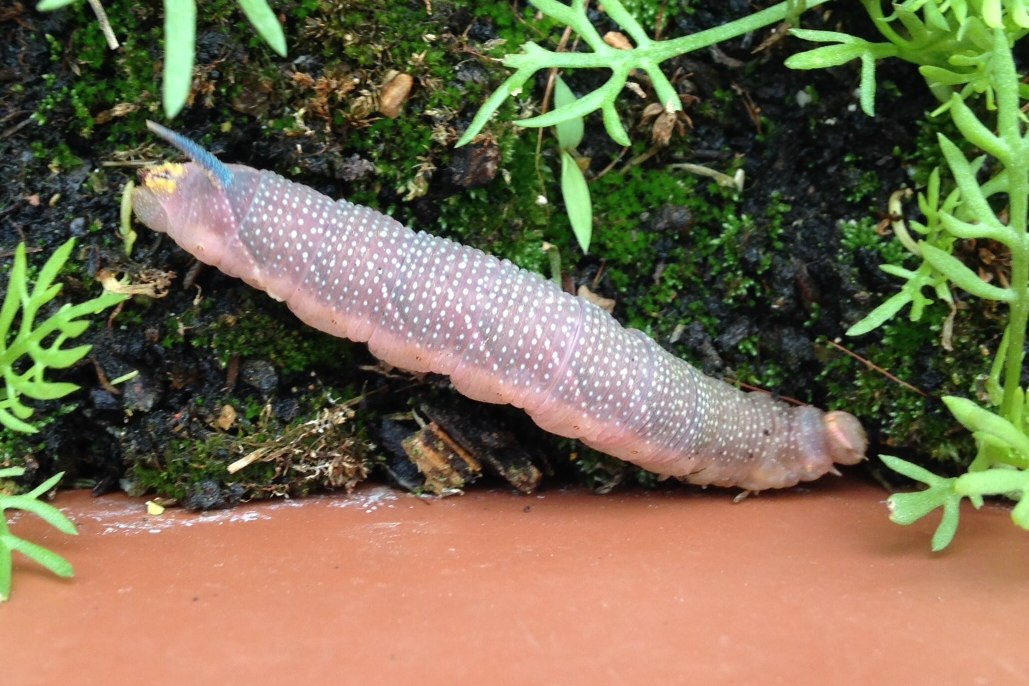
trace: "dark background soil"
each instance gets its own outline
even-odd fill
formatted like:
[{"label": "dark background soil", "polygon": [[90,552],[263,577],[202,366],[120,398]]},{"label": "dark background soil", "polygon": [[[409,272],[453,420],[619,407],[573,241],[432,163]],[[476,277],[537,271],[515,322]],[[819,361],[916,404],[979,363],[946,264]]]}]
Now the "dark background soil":
[{"label": "dark background soil", "polygon": [[[559,245],[568,287],[584,284],[617,302],[615,315],[625,322],[651,321],[656,338],[709,372],[760,385],[805,402],[851,410],[866,422],[874,447],[916,458],[929,455],[919,421],[940,414],[935,400],[918,398],[916,409],[892,405],[907,392],[885,381],[868,395],[870,371],[827,345],[894,289],[877,267],[881,255],[875,247],[841,248],[841,222],[879,219],[890,193],[911,184],[925,112],[934,106],[916,72],[905,65],[881,64],[878,115],[870,119],[856,106],[857,69],[792,73],[781,61],[802,47],[792,38],[755,53],[766,34],[750,36],[664,64],[688,102],[689,126],[639,166],[644,177],[680,160],[726,169],[736,161],[746,171],[746,188],[737,210],[764,223],[772,205],[787,205],[778,236],[747,231],[731,246],[739,275],[753,282],[745,299],[728,299],[725,275],[709,275],[710,290],[685,289],[675,298],[657,299],[668,257],[703,247],[698,231],[718,232],[688,207],[666,202],[636,214],[636,230],[648,236],[647,261],[627,270],[601,241],[592,255],[582,257],[559,222],[533,221],[524,196],[518,200],[529,219],[512,224],[525,238],[484,234],[456,221],[463,203],[488,207],[505,178],[482,178],[481,159],[491,147],[455,152],[452,145],[486,95],[508,72],[469,49],[498,36],[499,26],[459,3],[403,3],[404,12],[421,14],[419,30],[450,39],[450,73],[461,104],[442,116],[425,105],[433,76],[424,75],[399,120],[441,126],[449,135],[423,152],[434,168],[421,177],[423,194],[409,200],[385,170],[392,163],[408,177],[424,161],[406,149],[402,125],[356,114],[360,88],[330,101],[348,114],[330,114],[300,136],[277,125],[303,104],[290,73],[359,75],[376,84],[400,51],[382,50],[378,64],[342,51],[333,64],[314,42],[330,31],[301,16],[309,3],[282,2],[277,5],[285,22],[291,57],[281,61],[255,40],[237,16],[199,17],[196,99],[170,126],[209,145],[223,160],[271,169],[330,194],[373,204],[409,223],[517,258],[543,240]],[[134,298],[113,318],[100,317],[83,338],[95,348],[80,365],[52,376],[76,382],[82,389],[62,401],[39,403],[36,419],[48,418],[41,432],[27,439],[2,432],[5,460],[28,464],[30,482],[61,469],[69,471],[68,483],[160,493],[200,508],[238,499],[344,485],[297,469],[302,457],[270,463],[250,476],[228,478],[223,466],[333,401],[352,401],[356,416],[346,425],[354,459],[404,478],[404,467],[379,446],[394,444],[389,415],[422,405],[455,403],[443,380],[380,370],[364,348],[305,331],[282,306],[211,269],[196,269],[191,256],[142,227],[132,258],[125,258],[117,233],[120,192],[139,164],[176,157],[145,134],[143,120],[159,118],[159,17],[154,9],[133,8],[122,26],[131,23],[137,40],[116,56],[69,50],[95,34],[87,9],[41,14],[18,2],[0,7],[0,252],[7,270],[15,244],[24,240],[36,265],[71,235],[79,238],[61,298],[78,302],[100,291],[93,278],[102,267],[141,281],[149,270],[174,271],[177,276],[162,299]],[[599,488],[648,478],[565,442],[550,440],[515,410],[473,405],[482,432],[510,428],[555,483],[583,479]],[[946,375],[934,369],[935,335],[911,334],[903,353],[917,377],[906,379],[936,397]],[[665,22],[664,38],[711,27],[753,10],[748,3],[728,1]],[[503,170],[534,154],[535,133],[513,132],[508,111],[492,123]],[[592,117],[581,149],[594,175],[620,154]],[[860,8],[834,6],[805,18],[805,25],[869,32]],[[33,117],[48,97],[88,80],[98,87],[93,102],[57,97],[41,126]],[[646,103],[624,94],[619,102],[624,121],[638,124]],[[841,343],[859,352],[880,351],[881,336]],[[599,84],[603,75],[577,74],[569,80],[580,93]],[[648,151],[648,131],[635,129],[636,146],[621,162]],[[389,36],[389,26],[350,24],[349,32]],[[226,432],[216,426],[226,404],[239,416]],[[149,90],[119,94],[131,71]],[[114,390],[104,382],[136,369],[137,379]],[[151,75],[129,66],[132,48],[142,53]],[[904,412],[921,417],[901,432],[892,423]],[[111,102],[135,105],[135,111],[110,115]],[[699,311],[718,324],[718,332],[697,323]],[[818,96],[801,107],[796,96],[807,88]],[[604,231],[606,216],[599,214],[596,232]],[[631,178],[623,163],[612,173]]]}]

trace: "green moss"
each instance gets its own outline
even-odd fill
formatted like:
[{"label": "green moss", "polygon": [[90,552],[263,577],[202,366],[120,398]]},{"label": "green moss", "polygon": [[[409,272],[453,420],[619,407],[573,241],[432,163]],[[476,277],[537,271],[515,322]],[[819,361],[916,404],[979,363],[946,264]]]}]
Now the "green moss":
[{"label": "green moss", "polygon": [[[434,227],[423,227],[434,232],[441,232],[463,243],[474,246],[492,254],[510,259],[517,264],[532,271],[543,271],[547,261],[541,247],[544,241],[557,244],[564,255],[571,255],[570,232],[564,213],[549,203],[538,201],[542,196],[540,184],[553,181],[552,170],[544,163],[537,175],[535,151],[524,137],[508,136],[499,141],[503,167],[507,172],[508,183],[498,180],[486,186],[444,199],[440,207],[440,216]],[[556,194],[556,185],[551,187]]]},{"label": "green moss", "polygon": [[[263,294],[247,289],[232,313],[224,313],[215,317],[187,313],[170,322],[163,343],[166,347],[174,346],[187,337],[193,347],[210,350],[224,367],[233,357],[268,359],[286,374],[326,367],[350,366],[350,343],[344,339],[332,337],[296,323],[288,312],[282,312],[280,318],[261,314],[269,306]],[[253,301],[260,297],[260,304]]]},{"label": "green moss", "polygon": [[891,235],[881,235],[877,229],[877,224],[873,218],[867,216],[857,220],[846,221],[840,223],[841,235],[841,245],[847,252],[852,253],[862,249],[874,250],[879,256],[883,263],[901,265],[913,258],[899,241],[895,240]]},{"label": "green moss", "polygon": [[[0,493],[15,494],[23,491],[27,486],[31,485],[39,464],[35,456],[45,454],[45,444],[36,437],[13,431],[0,427],[0,468],[17,467],[25,467],[29,472],[28,478],[0,483]],[[36,424],[43,427],[47,422],[41,418]]]},{"label": "green moss", "polygon": [[[243,499],[257,499],[278,496],[302,497],[317,490],[351,488],[365,478],[369,471],[368,444],[359,423],[353,421],[353,413],[344,406],[337,405],[312,411],[286,425],[281,425],[262,410],[257,421],[242,420],[233,432],[204,431],[196,438],[173,439],[155,459],[137,461],[130,470],[131,491],[136,494],[153,493],[165,498],[171,498],[192,509],[206,509],[233,504]],[[231,474],[228,467],[246,456],[254,457],[244,467],[237,466]]]},{"label": "green moss", "polygon": [[[901,446],[912,452],[949,465],[966,466],[970,455],[975,455],[974,442],[968,432],[956,431],[953,419],[942,407],[938,399],[945,395],[982,396],[980,370],[990,364],[990,352],[982,346],[982,340],[999,340],[999,325],[979,312],[961,312],[955,319],[951,352],[941,349],[940,334],[948,310],[943,304],[928,307],[920,322],[912,322],[903,316],[884,324],[881,340],[863,345],[861,355],[881,369],[870,369],[852,358],[833,355],[825,361],[822,377],[832,397],[846,399],[829,403],[847,408],[862,416],[875,418],[888,454],[890,446]],[[905,386],[901,382],[910,384],[926,395]]]},{"label": "green moss", "polygon": [[45,161],[50,169],[55,173],[76,168],[82,165],[83,161],[73,153],[67,144],[62,141],[53,149],[48,149],[41,141],[34,141],[31,145],[34,157],[38,160]]},{"label": "green moss", "polygon": [[487,21],[504,43],[495,47],[494,56],[501,56],[515,52],[519,46],[528,41],[543,42],[551,35],[552,30],[559,24],[548,16],[538,20],[536,9],[528,5],[523,6],[517,14],[512,11],[512,6],[499,3],[473,2],[469,3],[475,16]]},{"label": "green moss", "polygon": [[120,51],[109,50],[100,28],[86,2],[60,10],[74,14],[72,31],[66,44],[50,39],[51,59],[56,63],[73,63],[77,73],[58,76],[53,74],[43,75],[47,87],[33,118],[40,124],[68,120],[79,135],[90,139],[101,122],[108,141],[127,129],[141,131],[140,122],[121,118],[136,105],[156,109],[154,59],[150,47],[160,44],[161,38],[159,17],[155,10],[146,8],[136,9],[131,4],[110,6],[107,11],[113,30],[122,42]]},{"label": "green moss", "polygon": [[663,37],[668,38],[668,24],[678,17],[691,15],[695,12],[689,1],[670,3],[663,0],[624,0],[623,4],[628,10],[652,36],[657,35],[656,28],[661,27]]},{"label": "green moss", "polygon": [[163,497],[184,500],[198,482],[212,481],[226,488],[240,481],[230,477],[226,470],[227,465],[240,456],[238,439],[228,434],[213,433],[201,439],[182,439],[169,442],[158,459],[152,463],[138,463],[131,469],[131,478],[134,483],[134,493],[154,493]]},{"label": "green moss", "polygon": [[575,468],[580,482],[595,492],[601,494],[608,493],[617,488],[640,486],[646,488],[655,488],[666,478],[582,445],[576,445],[572,463]]},{"label": "green moss", "polygon": [[845,166],[843,183],[844,189],[843,197],[848,201],[856,204],[871,200],[880,194],[880,176],[872,169],[868,169],[869,165],[858,153],[848,153],[844,158]]}]

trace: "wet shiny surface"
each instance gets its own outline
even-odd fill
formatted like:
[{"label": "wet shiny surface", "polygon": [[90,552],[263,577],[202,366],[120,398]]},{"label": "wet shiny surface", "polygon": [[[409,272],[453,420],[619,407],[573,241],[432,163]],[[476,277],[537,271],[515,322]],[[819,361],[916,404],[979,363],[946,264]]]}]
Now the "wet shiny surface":
[{"label": "wet shiny surface", "polygon": [[79,538],[63,537],[23,514],[12,530],[70,558],[77,578],[66,583],[17,557],[12,601],[0,606],[4,682],[13,684],[98,683],[265,683],[284,677],[298,683],[352,682],[492,683],[641,683],[662,681],[704,683],[1025,683],[1028,679],[1029,535],[1016,529],[1000,506],[964,513],[956,541],[943,556],[929,553],[930,522],[903,529],[887,521],[881,490],[838,479],[810,489],[768,494],[734,505],[728,492],[633,493],[601,497],[579,492],[549,492],[533,497],[481,490],[446,500],[422,501],[381,486],[306,501],[258,504],[202,515],[172,510],[149,517],[141,500],[64,492],[55,501],[81,529]]}]

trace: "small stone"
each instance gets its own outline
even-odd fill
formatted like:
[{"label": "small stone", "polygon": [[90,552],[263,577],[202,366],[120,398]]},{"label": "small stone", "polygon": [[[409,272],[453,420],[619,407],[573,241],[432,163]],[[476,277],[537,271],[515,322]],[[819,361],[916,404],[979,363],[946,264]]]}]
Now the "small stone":
[{"label": "small stone", "polygon": [[270,392],[276,388],[278,384],[278,376],[273,364],[267,360],[257,359],[243,361],[240,367],[240,378],[248,385],[262,392],[266,393]]},{"label": "small stone", "polygon": [[381,114],[392,119],[399,116],[414,84],[414,79],[407,73],[396,73],[384,85],[380,95],[378,109]]}]

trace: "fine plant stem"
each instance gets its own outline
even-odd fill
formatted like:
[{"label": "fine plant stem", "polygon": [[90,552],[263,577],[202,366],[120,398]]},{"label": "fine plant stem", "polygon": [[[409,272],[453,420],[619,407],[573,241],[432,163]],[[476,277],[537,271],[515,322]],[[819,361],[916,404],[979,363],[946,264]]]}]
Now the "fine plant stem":
[{"label": "fine plant stem", "polygon": [[[1000,414],[1017,426],[1022,426],[1023,393],[1021,387],[1021,378],[1026,328],[1029,323],[1029,236],[1027,232],[1027,214],[1029,210],[1029,152],[1022,128],[1019,97],[1017,88],[1018,78],[1012,58],[1000,59],[995,56],[995,78],[997,82],[998,120],[998,132],[1012,147],[1004,161],[1008,179],[1009,226],[1014,238],[1011,247],[1011,288],[1015,296],[1010,306],[1009,337],[1006,347],[1005,376]],[[997,43],[1006,40],[998,29]]]},{"label": "fine plant stem", "polygon": [[604,10],[637,44],[630,49],[619,49],[606,44],[585,13],[585,0],[573,0],[570,5],[554,0],[529,0],[543,13],[570,27],[591,48],[590,52],[557,52],[546,49],[533,42],[526,42],[519,53],[505,56],[502,64],[515,70],[485,101],[457,143],[458,147],[469,143],[483,128],[503,102],[519,92],[532,76],[541,69],[608,69],[612,73],[604,84],[575,102],[540,115],[515,121],[516,125],[528,127],[546,127],[600,110],[607,133],[618,145],[630,146],[629,137],[615,109],[614,102],[635,70],[641,70],[647,75],[658,102],[669,112],[681,111],[683,106],[676,89],[659,67],[663,61],[757,30],[784,20],[802,10],[823,4],[830,0],[787,1],[724,25],[674,39],[656,41],[650,38],[619,0],[606,0]]},{"label": "fine plant stem", "polygon": [[[790,13],[790,3],[784,2],[735,21],[674,39],[654,41],[641,32],[628,30],[638,44],[631,50],[623,50],[606,45],[591,25],[577,21],[569,8],[562,12],[554,11],[551,15],[574,26],[594,52],[586,53],[565,52],[553,53],[531,43],[526,45],[527,53],[510,55],[504,58],[504,64],[518,68],[530,62],[527,57],[535,58],[546,51],[546,67],[571,69],[590,68],[609,68],[617,72],[640,68],[649,71],[665,60],[734,38],[784,20]],[[604,3],[607,13],[613,18],[626,11],[619,1]],[[531,0],[533,5],[549,11],[559,2]],[[831,0],[808,0],[804,8],[812,8]]]},{"label": "fine plant stem", "polygon": [[[716,27],[678,38],[654,42],[652,50],[648,58],[656,64],[671,57],[689,52],[743,35],[782,21],[797,10],[796,3],[784,2],[721,26]],[[806,10],[822,4],[830,0],[808,0],[800,7]]]}]

